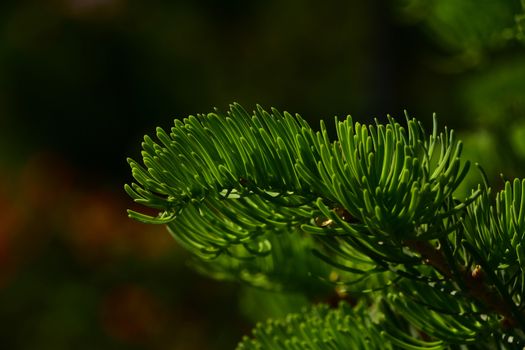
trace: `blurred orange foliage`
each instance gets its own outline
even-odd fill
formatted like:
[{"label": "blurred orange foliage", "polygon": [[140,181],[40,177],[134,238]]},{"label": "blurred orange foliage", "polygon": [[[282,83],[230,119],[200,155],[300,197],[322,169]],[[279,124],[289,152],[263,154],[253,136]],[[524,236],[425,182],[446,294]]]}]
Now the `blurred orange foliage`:
[{"label": "blurred orange foliage", "polygon": [[1,172],[6,179],[0,183],[0,288],[8,282],[9,278],[23,262],[36,256],[45,248],[50,239],[58,238],[66,242],[76,259],[84,263],[93,264],[102,263],[126,256],[132,256],[139,259],[156,259],[174,250],[176,246],[164,227],[139,224],[127,217],[126,210],[131,203],[123,191],[109,190],[103,187],[79,184],[78,177],[70,167],[55,155],[44,153],[33,156],[20,169],[11,173]]}]

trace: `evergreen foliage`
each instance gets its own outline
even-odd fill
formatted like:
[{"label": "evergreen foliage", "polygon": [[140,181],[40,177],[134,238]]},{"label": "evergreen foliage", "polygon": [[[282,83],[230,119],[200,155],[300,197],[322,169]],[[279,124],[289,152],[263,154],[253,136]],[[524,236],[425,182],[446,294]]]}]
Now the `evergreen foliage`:
[{"label": "evergreen foliage", "polygon": [[337,136],[331,140],[323,121],[316,132],[299,116],[259,107],[251,114],[236,103],[226,115],[217,111],[176,121],[170,132],[158,128],[156,141],[146,135],[142,144],[142,163],[128,159],[136,182],[125,186],[127,193],[137,202],[156,211],[156,216],[129,210],[130,217],[146,223],[165,224],[175,239],[195,256],[194,266],[216,278],[238,280],[265,289],[279,291],[301,291],[313,298],[331,293],[343,300],[336,309],[323,304],[256,327],[252,339],[245,338],[238,349],[464,349],[521,349],[525,344],[524,294],[525,290],[525,249],[522,244],[525,233],[525,181],[507,182],[503,190],[493,196],[487,180],[462,199],[454,194],[469,171],[469,161],[462,161],[462,144],[451,129],[438,129],[435,117],[432,132],[427,134],[421,123],[407,116],[404,125],[389,117],[386,123],[363,125],[349,117],[335,120]]}]

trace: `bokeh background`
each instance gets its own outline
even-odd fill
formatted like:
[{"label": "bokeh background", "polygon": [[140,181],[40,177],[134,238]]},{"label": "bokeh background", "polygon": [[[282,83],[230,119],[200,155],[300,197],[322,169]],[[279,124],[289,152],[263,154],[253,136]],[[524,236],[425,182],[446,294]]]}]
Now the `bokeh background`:
[{"label": "bokeh background", "polygon": [[[188,257],[162,228],[138,224],[127,218],[126,209],[135,205],[124,195],[123,184],[132,180],[125,157],[139,158],[141,137],[158,126],[169,127],[174,118],[210,111],[215,107],[225,111],[233,100],[252,110],[256,103],[298,113],[315,124],[320,120],[350,114],[359,121],[383,120],[388,112],[402,121],[404,110],[431,126],[432,113],[437,113],[440,124],[454,128],[465,142],[465,156],[482,164],[495,187],[501,186],[500,172],[506,178],[525,177],[525,3],[518,0],[455,0],[325,1],[229,0],[179,1],[157,0],[4,0],[0,2],[0,349],[231,349],[256,321],[302,306],[307,300],[266,294],[233,282],[218,282],[198,274],[186,264]],[[474,172],[462,192],[480,180]]]}]

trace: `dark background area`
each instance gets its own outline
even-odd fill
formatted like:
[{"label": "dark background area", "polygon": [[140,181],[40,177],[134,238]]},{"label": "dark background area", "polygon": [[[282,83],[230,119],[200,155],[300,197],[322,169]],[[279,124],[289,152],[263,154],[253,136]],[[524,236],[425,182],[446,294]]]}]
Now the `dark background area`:
[{"label": "dark background area", "polygon": [[425,55],[432,55],[436,49],[427,42],[421,32],[398,24],[389,7],[378,2],[328,2],[322,5],[312,1],[255,1],[251,2],[221,1],[190,2],[101,0],[2,2],[2,76],[3,126],[10,131],[7,136],[15,143],[23,137],[21,152],[47,149],[61,154],[82,171],[110,174],[113,181],[121,181],[129,173],[123,155],[137,154],[140,137],[158,125],[169,126],[173,118],[212,110],[214,106],[224,111],[233,100],[251,109],[256,103],[296,112],[311,120],[351,114],[360,119],[383,116],[387,113],[402,115],[404,108],[426,119],[433,111],[446,118],[458,113],[449,77],[436,74],[424,61]]},{"label": "dark background area", "polygon": [[162,227],[149,227],[128,220],[125,209],[134,206],[121,188],[132,179],[125,157],[139,158],[142,135],[153,133],[155,126],[169,127],[174,118],[213,111],[214,106],[225,112],[229,103],[238,102],[250,110],[257,104],[301,114],[316,127],[319,120],[350,114],[361,122],[385,118],[387,112],[402,121],[405,109],[430,129],[432,113],[438,114],[440,124],[457,129],[465,140],[468,158],[482,162],[498,187],[497,173],[503,172],[507,177],[522,176],[525,162],[525,57],[516,20],[522,11],[520,1],[427,1],[215,1],[53,0],[17,1],[5,0],[0,3],[0,343],[1,349],[230,349],[250,329],[254,320],[237,302],[247,298],[239,284],[215,282],[195,273],[184,264],[188,256],[178,248]]}]

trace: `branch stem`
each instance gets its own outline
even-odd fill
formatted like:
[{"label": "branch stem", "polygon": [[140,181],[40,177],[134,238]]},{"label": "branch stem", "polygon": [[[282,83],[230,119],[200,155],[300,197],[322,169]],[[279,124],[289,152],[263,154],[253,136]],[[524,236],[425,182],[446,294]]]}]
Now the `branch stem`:
[{"label": "branch stem", "polygon": [[424,263],[429,265],[436,269],[440,274],[447,278],[456,282],[461,286],[463,286],[470,295],[488,309],[504,317],[506,321],[513,327],[522,326],[522,314],[515,315],[515,305],[508,305],[513,302],[507,299],[497,287],[496,282],[492,281],[492,285],[488,284],[485,275],[480,266],[476,266],[472,271],[460,265],[457,269],[459,273],[455,273],[446,258],[442,251],[427,241],[415,240],[404,240],[404,245],[421,256]]}]

